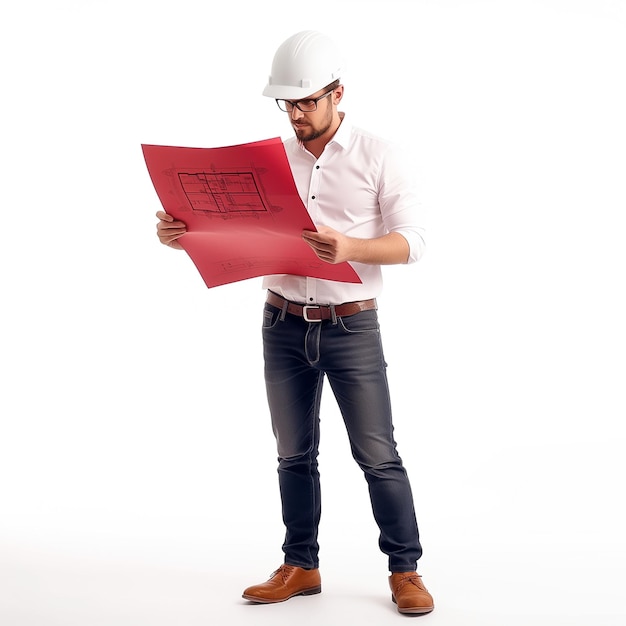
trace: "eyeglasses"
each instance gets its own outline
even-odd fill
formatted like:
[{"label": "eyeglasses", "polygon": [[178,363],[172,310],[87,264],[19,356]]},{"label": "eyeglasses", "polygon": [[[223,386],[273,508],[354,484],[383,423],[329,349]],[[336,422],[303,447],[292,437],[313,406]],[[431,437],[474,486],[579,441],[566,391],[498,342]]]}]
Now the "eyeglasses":
[{"label": "eyeglasses", "polygon": [[276,99],[276,102],[280,110],[284,112],[292,112],[294,107],[294,106],[302,112],[311,112],[316,110],[318,101],[326,97],[336,90],[332,89],[316,98],[309,99],[305,99],[294,101],[282,99]]}]

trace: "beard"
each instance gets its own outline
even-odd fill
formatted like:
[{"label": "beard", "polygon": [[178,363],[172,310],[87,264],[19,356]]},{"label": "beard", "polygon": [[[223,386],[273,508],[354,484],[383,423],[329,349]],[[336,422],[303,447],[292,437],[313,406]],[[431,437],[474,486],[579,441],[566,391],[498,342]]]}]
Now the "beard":
[{"label": "beard", "polygon": [[326,117],[320,122],[320,126],[315,127],[310,125],[305,126],[301,128],[294,128],[295,135],[300,142],[305,143],[315,140],[322,136],[328,131],[332,124],[332,108],[328,106]]}]

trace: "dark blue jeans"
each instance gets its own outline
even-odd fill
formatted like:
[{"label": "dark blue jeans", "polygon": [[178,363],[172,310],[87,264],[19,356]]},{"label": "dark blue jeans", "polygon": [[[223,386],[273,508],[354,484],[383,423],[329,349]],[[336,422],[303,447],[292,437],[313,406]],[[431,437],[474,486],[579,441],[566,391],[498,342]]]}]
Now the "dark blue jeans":
[{"label": "dark blue jeans", "polygon": [[421,551],[410,483],[394,440],[389,390],[376,310],[363,311],[352,316],[319,322],[310,322],[265,303],[263,323],[263,338],[266,385],[273,430],[277,441],[279,482],[286,535],[283,547],[286,563],[305,568],[318,567],[318,528],[321,512],[318,449],[320,438],[319,413],[323,379],[327,377],[345,422],[353,457],[364,473],[368,485],[373,514],[380,531],[379,547],[389,558],[390,572],[415,571]]}]

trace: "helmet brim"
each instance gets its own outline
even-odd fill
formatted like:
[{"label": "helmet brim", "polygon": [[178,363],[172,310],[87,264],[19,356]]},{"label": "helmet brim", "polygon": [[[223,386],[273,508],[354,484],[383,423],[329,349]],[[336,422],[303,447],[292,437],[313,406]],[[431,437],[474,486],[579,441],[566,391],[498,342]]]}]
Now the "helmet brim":
[{"label": "helmet brim", "polygon": [[325,84],[317,86],[313,85],[313,90],[311,87],[301,88],[290,85],[274,85],[268,84],[263,90],[262,95],[270,98],[296,100],[306,98],[312,95],[328,85]]}]

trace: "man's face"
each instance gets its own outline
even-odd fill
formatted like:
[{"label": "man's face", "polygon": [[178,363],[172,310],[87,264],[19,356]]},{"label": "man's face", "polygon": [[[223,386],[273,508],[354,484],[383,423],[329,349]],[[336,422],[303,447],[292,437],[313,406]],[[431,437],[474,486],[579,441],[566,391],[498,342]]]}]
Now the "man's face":
[{"label": "man's face", "polygon": [[[315,111],[305,112],[300,111],[297,106],[293,106],[292,111],[287,113],[290,117],[290,121],[298,140],[304,143],[315,140],[325,134],[332,125],[333,113],[333,107],[332,100],[335,92],[331,92],[328,96],[321,99],[317,102],[317,108]],[[316,92],[304,100],[314,99],[324,94],[324,89]]]}]

